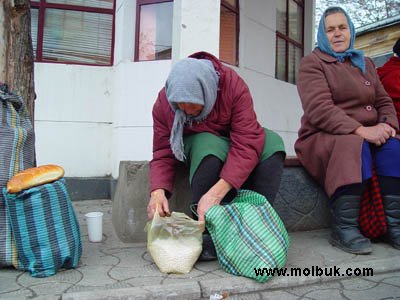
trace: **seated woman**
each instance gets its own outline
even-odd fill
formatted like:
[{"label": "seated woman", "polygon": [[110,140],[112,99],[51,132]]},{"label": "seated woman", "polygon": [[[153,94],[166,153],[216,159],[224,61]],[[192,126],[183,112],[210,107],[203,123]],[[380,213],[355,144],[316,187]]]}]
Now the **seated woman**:
[{"label": "seated woman", "polygon": [[340,7],[327,8],[321,18],[318,30],[318,47],[309,55],[302,59],[299,72],[298,89],[304,112],[298,139],[294,145],[298,158],[307,170],[324,188],[332,203],[332,228],[331,243],[344,251],[357,254],[367,254],[371,252],[371,241],[360,233],[359,224],[360,199],[366,182],[371,179],[373,166],[375,168],[381,190],[388,227],[387,238],[394,247],[400,249],[400,145],[399,136],[395,133],[400,129],[393,103],[383,88],[371,59],[364,57],[362,52],[354,49],[355,32],[353,24],[346,12]]},{"label": "seated woman", "polygon": [[[190,181],[193,194],[193,203],[197,205],[198,220],[204,221],[204,215],[211,206],[231,201],[235,195],[237,189],[243,188],[253,190],[263,195],[272,203],[278,191],[285,157],[283,141],[277,134],[270,130],[263,129],[257,120],[250,91],[245,83],[234,70],[223,65],[217,58],[205,52],[199,52],[177,62],[173,67],[167,79],[165,87],[160,92],[153,108],[153,158],[150,164],[150,188],[151,196],[148,206],[148,216],[151,220],[154,216],[157,195],[160,216],[169,215],[168,197],[172,194],[176,166],[179,161],[190,164]],[[210,237],[205,234],[203,244],[203,252],[199,259],[216,259]]]}]

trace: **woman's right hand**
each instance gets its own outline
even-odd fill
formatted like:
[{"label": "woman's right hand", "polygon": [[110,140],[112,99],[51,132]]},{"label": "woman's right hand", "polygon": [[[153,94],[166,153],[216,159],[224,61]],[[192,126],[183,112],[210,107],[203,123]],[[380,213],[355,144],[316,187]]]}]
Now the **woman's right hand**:
[{"label": "woman's right hand", "polygon": [[147,207],[148,218],[151,220],[154,216],[156,208],[156,199],[158,203],[158,212],[161,217],[168,216],[170,215],[168,200],[165,195],[165,191],[162,189],[158,189],[151,192],[151,197],[149,203]]},{"label": "woman's right hand", "polygon": [[369,126],[367,127],[361,126],[356,129],[354,133],[362,137],[369,142],[379,146],[385,143],[390,137],[394,137],[396,134],[396,130],[389,125],[385,123],[380,123],[378,124],[373,126]]}]

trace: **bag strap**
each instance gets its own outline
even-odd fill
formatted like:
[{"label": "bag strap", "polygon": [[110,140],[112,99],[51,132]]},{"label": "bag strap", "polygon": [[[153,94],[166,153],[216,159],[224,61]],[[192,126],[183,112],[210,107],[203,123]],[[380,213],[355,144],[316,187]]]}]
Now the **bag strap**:
[{"label": "bag strap", "polygon": [[198,217],[197,208],[198,204],[191,204],[190,207],[191,212],[197,217]]},{"label": "bag strap", "polygon": [[13,103],[14,106],[17,105],[16,110],[25,109],[25,103],[21,96],[14,93],[10,92],[7,84],[0,82],[0,101],[5,101]]}]

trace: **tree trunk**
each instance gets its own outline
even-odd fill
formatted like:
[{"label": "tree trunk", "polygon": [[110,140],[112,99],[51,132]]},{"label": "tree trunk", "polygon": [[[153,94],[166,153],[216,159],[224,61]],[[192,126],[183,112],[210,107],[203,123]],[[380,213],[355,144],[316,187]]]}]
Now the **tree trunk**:
[{"label": "tree trunk", "polygon": [[30,0],[1,0],[0,9],[0,81],[9,85],[9,90],[21,96],[27,105],[31,118],[34,125],[34,101],[35,97],[34,86],[34,61],[31,36],[31,25]]}]

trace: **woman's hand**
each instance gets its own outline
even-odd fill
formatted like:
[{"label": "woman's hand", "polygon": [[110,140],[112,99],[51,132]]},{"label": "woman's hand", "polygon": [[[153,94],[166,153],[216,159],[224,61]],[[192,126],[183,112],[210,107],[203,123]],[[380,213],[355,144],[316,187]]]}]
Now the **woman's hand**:
[{"label": "woman's hand", "polygon": [[204,221],[204,216],[208,209],[215,205],[219,205],[219,204],[232,187],[228,182],[221,178],[207,193],[203,195],[199,201],[197,208],[198,218],[199,221]]},{"label": "woman's hand", "polygon": [[165,195],[165,191],[162,189],[158,189],[151,192],[151,197],[149,203],[147,207],[148,218],[151,219],[155,216],[154,215],[156,208],[156,199],[158,203],[158,209],[159,215],[162,217],[171,215],[170,214],[168,200]]},{"label": "woman's hand", "polygon": [[396,131],[389,125],[385,123],[379,123],[378,125],[372,126],[367,127],[361,126],[356,129],[354,133],[362,137],[369,142],[379,146],[385,143],[390,137],[394,137],[396,135]]}]

